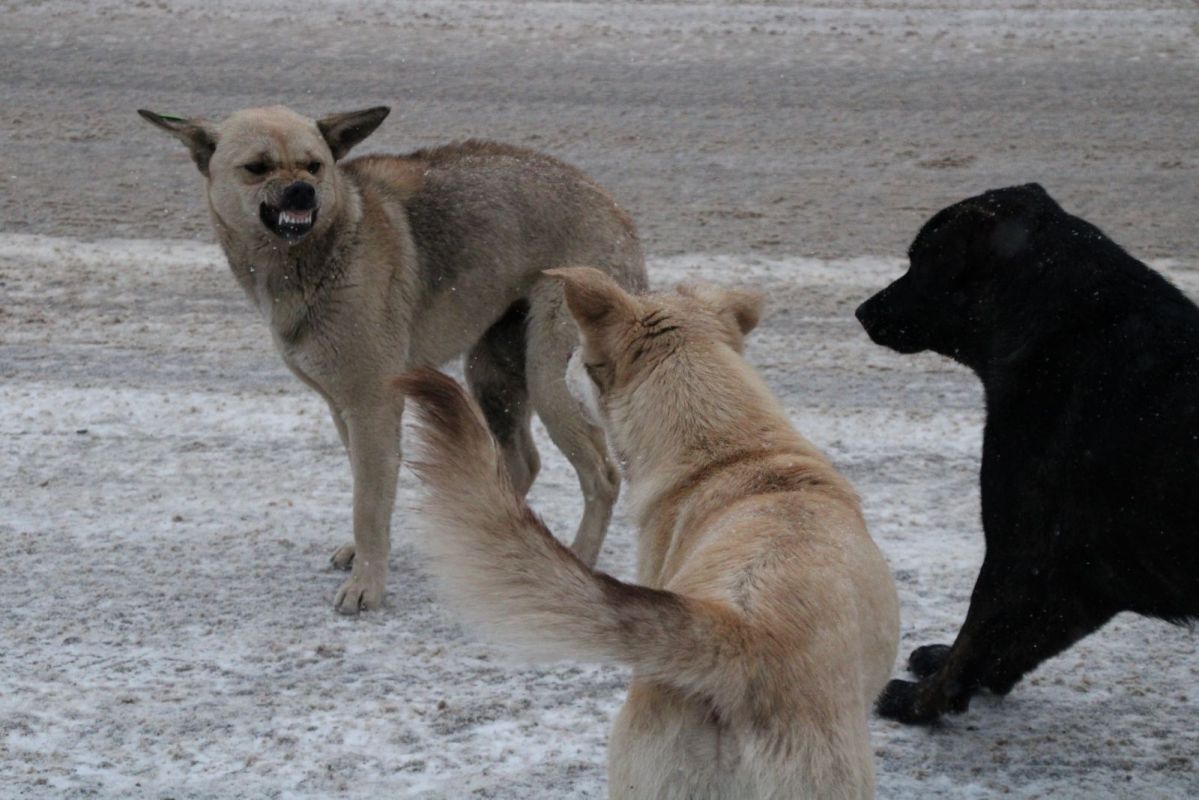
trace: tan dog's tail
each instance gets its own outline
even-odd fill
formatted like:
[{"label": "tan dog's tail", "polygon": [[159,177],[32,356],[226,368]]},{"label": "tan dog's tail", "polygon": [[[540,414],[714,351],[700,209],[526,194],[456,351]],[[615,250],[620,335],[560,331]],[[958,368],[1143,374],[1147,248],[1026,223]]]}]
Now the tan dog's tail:
[{"label": "tan dog's tail", "polygon": [[534,657],[619,661],[636,667],[639,675],[717,700],[746,685],[735,666],[752,637],[741,617],[726,605],[624,583],[587,567],[565,546],[560,544],[511,487],[500,454],[477,406],[454,380],[432,369],[417,369],[396,379],[395,384],[407,397],[417,422],[416,459],[410,464],[428,489],[421,506],[423,521],[418,545],[431,556],[433,571],[445,586],[448,599],[472,622]]}]

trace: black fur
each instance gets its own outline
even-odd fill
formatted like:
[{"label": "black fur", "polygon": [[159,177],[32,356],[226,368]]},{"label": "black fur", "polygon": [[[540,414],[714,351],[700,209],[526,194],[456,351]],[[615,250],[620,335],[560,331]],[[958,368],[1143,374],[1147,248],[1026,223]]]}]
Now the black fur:
[{"label": "black fur", "polygon": [[1177,622],[1199,617],[1199,342],[1199,308],[1160,275],[1125,252],[1094,226],[1065,212],[1040,186],[1033,184],[987,192],[944,209],[923,227],[910,249],[910,271],[857,308],[857,316],[875,342],[904,353],[932,349],[974,369],[984,384],[987,413],[980,478],[986,553],[966,619],[952,647],[922,647],[913,652],[909,664],[921,682],[892,681],[879,701],[880,714],[909,723],[929,723],[946,711],[963,711],[978,688],[1005,694],[1030,670],[1101,626],[1122,610]]}]

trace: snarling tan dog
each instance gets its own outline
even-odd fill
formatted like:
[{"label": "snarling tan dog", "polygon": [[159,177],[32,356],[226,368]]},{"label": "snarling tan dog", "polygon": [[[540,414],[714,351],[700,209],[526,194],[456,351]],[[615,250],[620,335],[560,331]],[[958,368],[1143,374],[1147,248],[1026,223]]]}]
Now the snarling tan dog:
[{"label": "snarling tan dog", "polygon": [[451,379],[432,370],[410,372],[396,383],[414,404],[420,427],[416,470],[430,489],[421,507],[428,526],[419,539],[451,600],[473,621],[535,655],[618,661],[633,666],[633,680],[609,741],[610,795],[643,798],[869,798],[875,784],[866,715],[892,669],[898,641],[897,595],[887,565],[865,528],[855,493],[818,450],[792,428],[784,411],[740,354],[743,336],[758,322],[759,297],[715,288],[693,288],[674,295],[630,296],[601,271],[582,268],[550,271],[565,283],[567,303],[582,332],[583,345],[571,362],[568,379],[576,396],[605,431],[623,466],[640,534],[637,586],[592,570],[555,539],[524,503],[476,405]]},{"label": "snarling tan dog", "polygon": [[555,282],[540,277],[545,269],[582,262],[598,264],[627,288],[645,288],[643,259],[634,225],[604,190],[581,172],[547,156],[516,147],[473,141],[396,156],[342,157],[380,125],[389,110],[383,107],[311,120],[282,107],[238,111],[219,125],[140,111],[143,117],[185,142],[205,179],[213,223],[236,279],[268,321],[276,347],[291,370],[326,400],[352,465],[354,542],[334,553],[333,564],[353,571],[335,595],[338,609],[347,613],[379,606],[383,599],[400,452],[401,413],[388,380],[413,366],[439,364],[466,352],[466,378],[500,444],[512,487],[523,495],[537,474],[539,461],[528,426],[534,410],[576,469],[586,502],[574,547],[583,562],[595,562],[618,490],[618,474],[607,457],[602,432],[581,416],[561,378],[577,336]]}]

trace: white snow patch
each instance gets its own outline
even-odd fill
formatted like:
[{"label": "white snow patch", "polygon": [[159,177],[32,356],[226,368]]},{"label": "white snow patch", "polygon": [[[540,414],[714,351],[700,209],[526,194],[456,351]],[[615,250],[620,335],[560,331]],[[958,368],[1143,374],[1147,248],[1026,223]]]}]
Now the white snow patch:
[{"label": "white snow patch", "polygon": [[[616,668],[564,664],[538,668],[510,664],[495,649],[466,637],[435,601],[403,537],[414,481],[402,478],[387,610],[350,621],[332,612],[332,595],[343,576],[327,567],[326,558],[349,534],[350,473],[322,402],[287,373],[214,246],[174,241],[80,241],[8,234],[0,237],[0,473],[0,712],[0,785],[5,796],[32,797],[595,797],[605,794],[605,737],[628,675]],[[700,255],[651,261],[655,287],[696,279],[758,286],[767,292],[772,310],[747,352],[785,402],[798,426],[845,470],[861,492],[869,522],[895,570],[903,604],[903,655],[920,643],[951,640],[964,615],[982,552],[977,490],[981,400],[974,377],[940,358],[901,358],[871,345],[850,317],[855,304],[903,270],[900,258],[865,258],[834,261]],[[1005,701],[979,697],[969,713],[929,732],[873,719],[880,797],[1188,797],[1196,790],[1196,643],[1191,631],[1125,615],[1034,673]],[[537,427],[544,467],[531,498],[552,529],[569,538],[579,514],[578,489],[568,465]],[[618,516],[600,563],[626,579],[633,568],[633,530]],[[1155,264],[1189,292],[1199,289],[1198,264],[1169,261]]]}]

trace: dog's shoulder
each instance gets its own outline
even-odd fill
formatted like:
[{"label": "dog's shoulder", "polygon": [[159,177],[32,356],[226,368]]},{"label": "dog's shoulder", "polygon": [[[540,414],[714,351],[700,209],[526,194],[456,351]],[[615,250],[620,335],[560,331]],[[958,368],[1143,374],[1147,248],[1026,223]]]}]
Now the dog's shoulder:
[{"label": "dog's shoulder", "polygon": [[346,174],[350,175],[361,188],[379,192],[389,199],[404,202],[416,195],[425,187],[425,167],[422,161],[403,156],[380,155],[372,154],[350,160],[342,164],[341,168]]}]

